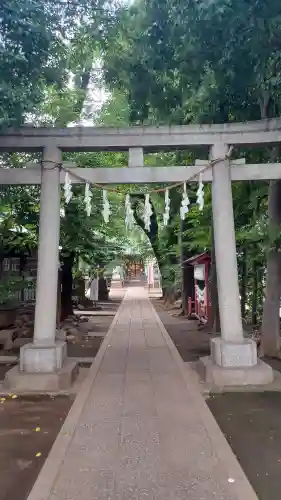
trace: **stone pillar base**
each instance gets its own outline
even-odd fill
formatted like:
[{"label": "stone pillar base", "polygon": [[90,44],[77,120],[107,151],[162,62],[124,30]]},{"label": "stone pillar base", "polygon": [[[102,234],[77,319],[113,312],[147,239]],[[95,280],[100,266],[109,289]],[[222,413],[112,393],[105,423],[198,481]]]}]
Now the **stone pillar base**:
[{"label": "stone pillar base", "polygon": [[251,386],[266,385],[272,383],[274,379],[274,373],[271,367],[259,359],[256,365],[247,367],[243,366],[227,367],[220,366],[214,363],[211,357],[204,357],[199,360],[197,364],[197,370],[202,379],[208,384],[218,387],[243,386]]},{"label": "stone pillar base", "polygon": [[24,345],[20,350],[20,372],[27,373],[53,373],[61,370],[66,359],[67,355],[67,344],[62,341],[58,341],[51,345],[40,345],[32,343]]},{"label": "stone pillar base", "polygon": [[4,388],[19,392],[57,392],[61,390],[65,390],[70,388],[78,374],[79,368],[78,363],[73,360],[67,359],[67,344],[62,341],[58,341],[51,345],[40,345],[32,343],[22,346],[20,352],[20,361],[19,366],[14,367],[6,373],[4,384]]},{"label": "stone pillar base", "polygon": [[272,383],[274,379],[274,373],[271,367],[257,358],[257,347],[255,342],[249,339],[242,340],[241,343],[229,343],[220,338],[215,338],[211,340],[211,356],[202,358],[197,362],[197,370],[202,379],[209,384],[218,387],[255,385],[264,385]]},{"label": "stone pillar base", "polygon": [[237,367],[241,368],[252,367],[256,365],[258,360],[257,355],[257,348],[256,344],[253,340],[247,339],[241,341],[241,343],[233,343],[227,342],[220,338],[215,338],[211,340],[211,358],[214,364],[226,368],[232,368]]},{"label": "stone pillar base", "polygon": [[37,392],[42,393],[57,392],[67,390],[72,386],[79,373],[79,364],[74,360],[67,359],[64,364],[61,370],[53,373],[44,373],[40,372],[34,373],[21,372],[18,365],[14,367],[6,373],[3,385],[3,388],[16,393],[28,393]]}]

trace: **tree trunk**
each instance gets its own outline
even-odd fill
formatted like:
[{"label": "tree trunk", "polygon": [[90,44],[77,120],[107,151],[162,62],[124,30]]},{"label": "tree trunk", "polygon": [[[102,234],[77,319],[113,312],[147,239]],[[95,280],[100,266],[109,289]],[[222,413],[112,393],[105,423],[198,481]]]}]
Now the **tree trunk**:
[{"label": "tree trunk", "polygon": [[58,279],[57,296],[57,327],[58,329],[60,324],[61,318],[61,281],[61,272],[59,269],[58,275]]},{"label": "tree trunk", "polygon": [[251,317],[251,321],[252,325],[256,325],[257,323],[257,317],[258,297],[258,271],[257,264],[258,263],[254,262],[253,267],[253,287],[252,298]]},{"label": "tree trunk", "polygon": [[218,297],[217,280],[216,264],[215,249],[214,240],[213,227],[212,229],[212,237],[211,260],[210,284],[211,308],[211,317],[208,321],[209,325],[212,327],[213,333],[219,333],[221,330],[220,324],[219,303]]},{"label": "tree trunk", "polygon": [[245,318],[246,313],[247,293],[247,252],[245,248],[244,247],[241,265],[241,278],[240,285],[241,305],[241,312],[242,318],[246,319]]},{"label": "tree trunk", "polygon": [[75,256],[73,252],[71,254],[63,258],[63,262],[61,272],[61,319],[62,321],[67,317],[73,314],[72,293],[73,289],[73,280],[72,269],[74,264],[74,260]]},{"label": "tree trunk", "polygon": [[[20,275],[24,281],[24,272],[26,267],[27,261],[27,256],[23,254],[21,254],[19,260],[19,271]],[[25,299],[25,297],[24,288],[22,288],[20,292],[21,299],[20,299],[23,303]]]},{"label": "tree trunk", "polygon": [[176,291],[174,286],[173,285],[166,289],[165,293],[165,297],[164,302],[165,306],[169,308],[170,307],[175,303],[176,299]]},{"label": "tree trunk", "polygon": [[215,261],[212,265],[211,270],[211,324],[213,332],[214,333],[219,333],[221,330],[220,322],[219,305],[218,295],[217,282],[216,264]]},{"label": "tree trunk", "polygon": [[107,285],[106,279],[102,276],[99,279],[99,285],[98,300],[104,302],[104,301],[108,301],[109,297]]},{"label": "tree trunk", "polygon": [[[261,345],[261,355],[272,356],[278,356],[280,349],[280,319],[279,314],[281,290],[281,254],[277,245],[274,243],[268,253],[267,260],[267,278],[265,299],[264,303],[262,324]],[[269,190],[268,206],[269,220],[269,234],[276,234],[276,236],[280,233],[281,219],[281,180],[270,181]]]},{"label": "tree trunk", "polygon": [[184,261],[192,256],[190,251],[186,247],[185,234],[187,227],[186,221],[181,220],[180,225],[180,236],[179,240],[180,246],[180,263],[182,274],[182,294],[181,292],[182,300],[182,306],[183,314],[186,315],[188,314],[188,298],[191,297],[194,301],[194,267],[184,263]]},{"label": "tree trunk", "polygon": [[193,266],[187,265],[187,264],[183,266],[183,273],[182,271],[183,276],[182,297],[182,304],[183,312],[186,316],[188,313],[188,300],[189,296],[193,301],[194,299],[194,270]]}]

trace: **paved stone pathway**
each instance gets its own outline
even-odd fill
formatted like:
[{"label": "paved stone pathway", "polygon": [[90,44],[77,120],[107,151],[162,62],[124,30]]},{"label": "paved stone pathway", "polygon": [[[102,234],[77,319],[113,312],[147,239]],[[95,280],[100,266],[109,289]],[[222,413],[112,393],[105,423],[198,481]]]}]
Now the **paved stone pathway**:
[{"label": "paved stone pathway", "polygon": [[[104,353],[96,370],[95,379],[90,381],[89,392],[83,409],[79,408],[79,396],[74,404],[72,420],[76,411],[78,421],[63,458],[63,435],[68,424],[63,429],[29,499],[34,500],[236,500],[258,500],[211,415],[191,373],[184,365],[147,297],[147,293],[141,288],[131,288],[127,293],[105,342]],[[57,468],[52,489],[48,489],[53,466]],[[61,462],[55,465],[57,456],[61,453]]]}]

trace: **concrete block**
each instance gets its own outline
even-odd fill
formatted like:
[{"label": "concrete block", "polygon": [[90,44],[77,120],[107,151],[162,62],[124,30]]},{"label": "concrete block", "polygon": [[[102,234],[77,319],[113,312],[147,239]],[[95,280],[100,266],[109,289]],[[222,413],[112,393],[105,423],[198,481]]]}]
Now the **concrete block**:
[{"label": "concrete block", "polygon": [[246,339],[240,343],[233,343],[227,342],[220,338],[213,338],[211,341],[211,357],[214,363],[215,364],[225,368],[230,367],[240,367],[238,368],[247,367],[251,367],[257,365],[257,347],[256,343],[252,340]]},{"label": "concrete block", "polygon": [[104,338],[106,333],[104,332],[97,332],[91,331],[87,333],[87,337],[92,338],[97,337]]},{"label": "concrete block", "polygon": [[31,338],[23,337],[19,337],[15,339],[13,343],[13,348],[20,348],[25,345],[30,343],[32,339]]},{"label": "concrete block", "polygon": [[52,373],[61,370],[64,362],[67,356],[67,346],[65,342],[58,341],[52,345],[40,345],[32,343],[22,347],[20,351],[20,371],[27,373]]},{"label": "concrete block", "polygon": [[0,365],[13,364],[17,363],[18,361],[18,356],[0,356]]},{"label": "concrete block", "polygon": [[29,373],[21,372],[17,365],[7,372],[4,380],[3,387],[17,393],[18,392],[56,392],[69,389],[73,384],[79,373],[79,364],[74,360],[67,359],[60,370],[54,373]]},{"label": "concrete block", "polygon": [[56,332],[56,341],[60,341],[65,342],[66,340],[66,332],[62,329],[57,329]]},{"label": "concrete block", "polygon": [[220,366],[214,363],[211,357],[203,357],[197,363],[196,368],[201,378],[208,384],[219,387],[236,386],[247,386],[251,385],[255,386],[260,385],[266,385],[272,383],[274,379],[274,373],[271,367],[259,359],[256,365],[249,367],[226,367]]},{"label": "concrete block", "polygon": [[4,348],[4,350],[11,350],[13,347],[13,340],[14,334],[16,330],[11,329],[8,329],[4,330],[0,330],[0,344],[2,344]]}]

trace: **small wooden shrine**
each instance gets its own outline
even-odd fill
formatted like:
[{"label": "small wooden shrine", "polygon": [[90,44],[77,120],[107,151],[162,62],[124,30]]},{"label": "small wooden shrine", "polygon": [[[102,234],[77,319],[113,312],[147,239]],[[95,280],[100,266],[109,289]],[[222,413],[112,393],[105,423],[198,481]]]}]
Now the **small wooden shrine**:
[{"label": "small wooden shrine", "polygon": [[184,262],[185,265],[189,265],[193,266],[194,270],[194,299],[191,297],[188,298],[188,315],[195,314],[199,319],[203,321],[207,321],[210,316],[210,311],[211,303],[208,282],[211,259],[209,253],[205,252],[188,259]]}]

